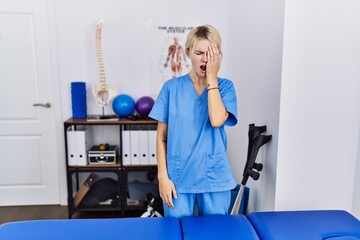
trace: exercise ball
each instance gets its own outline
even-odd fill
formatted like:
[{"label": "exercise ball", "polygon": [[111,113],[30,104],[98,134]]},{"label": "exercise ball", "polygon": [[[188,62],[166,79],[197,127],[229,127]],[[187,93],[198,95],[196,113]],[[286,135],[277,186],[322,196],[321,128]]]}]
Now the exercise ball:
[{"label": "exercise ball", "polygon": [[145,96],[140,98],[139,98],[136,103],[136,107],[135,105],[136,110],[139,114],[141,116],[148,116],[154,104],[154,100],[150,97],[149,96]]},{"label": "exercise ball", "polygon": [[131,115],[134,112],[135,108],[135,103],[134,99],[130,96],[126,94],[121,94],[114,98],[112,105],[113,110],[118,116],[123,117],[127,117]]}]

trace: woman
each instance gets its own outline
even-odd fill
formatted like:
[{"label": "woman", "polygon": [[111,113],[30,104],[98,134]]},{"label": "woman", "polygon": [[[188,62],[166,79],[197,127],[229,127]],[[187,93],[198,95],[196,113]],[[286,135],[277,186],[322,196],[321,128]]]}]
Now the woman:
[{"label": "woman", "polygon": [[158,120],[157,139],[157,152],[159,191],[164,204],[164,210],[165,216],[174,217],[180,217],[192,215],[196,203],[199,215],[227,214],[231,198],[231,191],[236,185],[226,153],[227,143],[224,125],[233,126],[237,123],[237,107],[236,96],[233,84],[230,80],[217,77],[222,57],[220,35],[214,27],[209,25],[204,25],[192,29],[188,34],[185,45],[186,56],[190,58],[193,67],[188,74],[165,82],[149,115],[152,118]]}]

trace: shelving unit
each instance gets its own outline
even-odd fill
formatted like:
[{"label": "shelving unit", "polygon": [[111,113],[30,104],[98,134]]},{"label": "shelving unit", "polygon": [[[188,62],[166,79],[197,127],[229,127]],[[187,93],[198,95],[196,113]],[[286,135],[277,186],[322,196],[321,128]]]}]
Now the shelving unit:
[{"label": "shelving unit", "polygon": [[[150,119],[142,119],[132,120],[125,118],[120,118],[117,120],[93,120],[89,121],[85,119],[73,119],[71,118],[64,122],[64,126],[67,174],[68,200],[68,206],[69,218],[71,218],[73,214],[77,212],[100,211],[117,211],[122,218],[126,211],[146,211],[146,204],[143,206],[127,206],[127,198],[128,190],[127,186],[128,182],[127,177],[129,172],[156,171],[157,169],[156,165],[124,165],[122,159],[122,131],[124,131],[125,127],[131,125],[138,125],[151,126],[156,129],[157,121]],[[67,130],[72,126],[75,130],[81,126],[90,126],[94,127],[99,126],[119,126],[119,131],[112,134],[118,134],[119,142],[118,151],[116,161],[114,164],[90,164],[83,166],[69,165]],[[82,184],[79,175],[82,173],[111,173],[116,179],[118,183],[118,193],[119,199],[118,204],[112,205],[99,205],[95,207],[90,207],[74,206],[74,196]],[[163,207],[160,205],[156,206],[157,210]]]}]

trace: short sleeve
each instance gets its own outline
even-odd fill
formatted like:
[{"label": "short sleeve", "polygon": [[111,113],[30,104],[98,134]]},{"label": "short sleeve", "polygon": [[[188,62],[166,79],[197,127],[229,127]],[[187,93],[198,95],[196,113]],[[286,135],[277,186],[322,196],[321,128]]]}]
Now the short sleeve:
[{"label": "short sleeve", "polygon": [[229,113],[229,118],[225,121],[225,125],[229,126],[233,126],[237,124],[238,119],[237,118],[238,113],[237,112],[237,101],[236,94],[233,83],[229,80],[225,80],[220,88],[220,92],[222,100],[227,112]]},{"label": "short sleeve", "polygon": [[149,112],[149,117],[161,122],[166,123],[168,123],[169,96],[169,92],[168,85],[165,83],[160,91],[158,96],[156,100],[150,113]]}]

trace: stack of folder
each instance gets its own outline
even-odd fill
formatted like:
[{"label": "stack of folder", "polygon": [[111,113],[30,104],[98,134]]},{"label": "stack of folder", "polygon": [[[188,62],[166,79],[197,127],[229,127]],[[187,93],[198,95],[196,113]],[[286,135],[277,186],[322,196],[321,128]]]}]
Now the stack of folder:
[{"label": "stack of folder", "polygon": [[152,129],[133,129],[123,129],[121,135],[122,133],[122,165],[157,165],[156,156],[156,130]]},{"label": "stack of folder", "polygon": [[67,130],[67,145],[68,165],[71,166],[84,166],[88,164],[87,157],[87,153],[88,149],[92,146],[93,135],[91,127],[81,126],[76,126],[76,129],[74,126],[70,126]]}]

